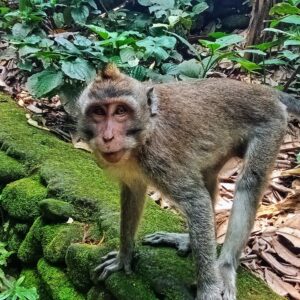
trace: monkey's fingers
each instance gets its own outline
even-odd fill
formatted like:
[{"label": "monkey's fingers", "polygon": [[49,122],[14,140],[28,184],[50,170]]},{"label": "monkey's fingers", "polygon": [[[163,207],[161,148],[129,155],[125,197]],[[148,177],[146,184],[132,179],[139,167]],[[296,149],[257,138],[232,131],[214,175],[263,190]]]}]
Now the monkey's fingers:
[{"label": "monkey's fingers", "polygon": [[110,259],[115,258],[118,256],[118,251],[112,251],[110,252],[106,255],[101,258],[102,263],[103,262]]},{"label": "monkey's fingers", "polygon": [[111,274],[122,269],[122,267],[119,261],[113,260],[115,261],[105,267],[104,268],[98,279],[100,280],[98,281],[102,281],[104,280]]},{"label": "monkey's fingers", "polygon": [[116,261],[116,258],[112,258],[112,259],[107,260],[102,263],[95,268],[94,271],[94,272],[98,272],[97,273],[103,272],[104,268],[112,264],[112,263]]}]

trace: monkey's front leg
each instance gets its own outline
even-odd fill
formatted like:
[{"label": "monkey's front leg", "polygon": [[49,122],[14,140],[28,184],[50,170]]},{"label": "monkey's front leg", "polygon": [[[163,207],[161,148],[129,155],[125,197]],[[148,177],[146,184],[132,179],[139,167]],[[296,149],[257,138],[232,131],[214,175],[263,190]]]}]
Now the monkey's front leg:
[{"label": "monkey's front leg", "polygon": [[132,188],[123,183],[121,190],[121,211],[120,234],[120,248],[119,252],[115,251],[111,252],[102,258],[103,262],[99,266],[95,268],[95,272],[100,273],[99,280],[104,280],[112,273],[124,269],[127,275],[131,273],[131,265],[134,248],[134,240],[137,229],[142,213],[145,201],[146,186],[140,182],[136,182]]},{"label": "monkey's front leg", "polygon": [[203,182],[199,182],[199,180],[195,180],[194,184],[190,184],[185,186],[177,187],[173,194],[175,199],[182,207],[186,215],[188,223],[192,252],[196,262],[197,280],[197,300],[222,300],[223,283],[220,274],[216,258],[216,249],[215,232],[212,201],[211,200],[210,195]]}]

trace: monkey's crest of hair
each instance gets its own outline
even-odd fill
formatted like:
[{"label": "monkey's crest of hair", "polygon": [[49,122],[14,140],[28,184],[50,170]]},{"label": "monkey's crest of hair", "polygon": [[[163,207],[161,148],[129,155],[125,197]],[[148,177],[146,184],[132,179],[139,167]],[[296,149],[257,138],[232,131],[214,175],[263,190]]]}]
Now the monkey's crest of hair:
[{"label": "monkey's crest of hair", "polygon": [[122,75],[120,71],[116,65],[111,63],[112,64],[109,64],[103,69],[101,73],[101,77],[104,79],[108,79],[115,80],[119,79],[123,76]]}]

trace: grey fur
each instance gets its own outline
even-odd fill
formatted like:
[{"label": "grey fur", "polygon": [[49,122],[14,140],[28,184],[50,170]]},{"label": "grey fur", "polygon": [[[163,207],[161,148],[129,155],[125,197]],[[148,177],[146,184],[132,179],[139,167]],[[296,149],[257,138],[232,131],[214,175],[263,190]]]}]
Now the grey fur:
[{"label": "grey fur", "polygon": [[[101,159],[101,149],[95,147],[95,141],[102,136],[93,137],[90,142],[101,165],[105,167],[122,182],[121,211],[121,241],[119,255],[113,254],[101,265],[97,269],[101,274],[99,279],[104,279],[112,272],[123,268],[128,274],[133,251],[134,237],[142,211],[145,190],[148,183],[155,186],[177,203],[187,218],[189,230],[189,237],[184,235],[160,233],[145,237],[145,242],[156,245],[160,242],[188,251],[191,246],[197,267],[197,300],[236,300],[235,284],[236,270],[241,252],[249,236],[255,217],[256,211],[287,126],[287,113],[283,102],[290,111],[299,115],[300,106],[293,98],[266,87],[257,85],[250,85],[231,80],[219,79],[211,79],[200,81],[154,85],[151,95],[155,95],[154,102],[147,99],[150,84],[142,84],[124,75],[116,76],[112,79],[98,80],[87,89],[103,91],[113,84],[115,91],[124,89],[132,91],[130,103],[135,99],[140,107],[132,122],[137,123],[142,130],[135,132],[134,139],[135,143],[127,141],[129,155],[116,164],[110,164]],[[217,174],[229,157],[238,156],[245,158],[244,169],[238,181],[226,239],[219,258],[216,253],[214,217],[214,204],[217,187]],[[96,99],[89,99],[86,95],[91,94],[95,96],[97,92],[91,93],[85,91],[80,100],[81,105],[85,108]],[[93,127],[83,111],[81,123],[86,125],[89,129]],[[125,95],[119,96],[118,101],[126,103],[127,91]],[[106,97],[96,100],[105,104]],[[146,106],[155,105],[149,110]],[[124,136],[125,140],[132,137]]]}]

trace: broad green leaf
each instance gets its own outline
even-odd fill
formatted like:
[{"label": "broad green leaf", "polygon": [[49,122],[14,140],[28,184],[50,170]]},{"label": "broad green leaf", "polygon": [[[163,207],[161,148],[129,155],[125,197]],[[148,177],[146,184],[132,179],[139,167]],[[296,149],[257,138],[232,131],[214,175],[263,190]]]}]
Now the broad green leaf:
[{"label": "broad green leaf", "polygon": [[300,25],[300,15],[291,15],[289,16],[288,16],[280,20],[280,22],[291,24]]},{"label": "broad green leaf", "polygon": [[260,65],[264,64],[265,65],[284,65],[288,64],[283,60],[279,59],[267,59],[269,60],[265,60],[265,61],[260,63]]},{"label": "broad green leaf", "polygon": [[300,53],[293,53],[292,51],[288,50],[283,50],[285,51],[281,51],[281,55],[287,59],[291,61],[296,59],[300,57]]},{"label": "broad green leaf", "polygon": [[241,65],[241,67],[251,73],[252,72],[257,71],[255,70],[260,70],[261,68],[261,66],[255,63],[243,58],[238,58],[233,60],[237,62]]},{"label": "broad green leaf", "polygon": [[235,34],[229,35],[216,39],[215,43],[220,44],[220,49],[221,49],[228,46],[240,43],[240,42],[244,41],[244,37],[240,35]]},{"label": "broad green leaf", "polygon": [[121,60],[123,63],[127,63],[128,61],[133,60],[137,57],[136,56],[134,49],[130,47],[126,47],[126,48],[120,50],[120,56]]},{"label": "broad green leaf", "polygon": [[18,68],[19,68],[23,70],[25,70],[31,72],[33,68],[33,65],[31,61],[26,60],[22,61],[22,60],[17,64]]},{"label": "broad green leaf", "polygon": [[78,58],[74,61],[63,61],[62,64],[62,71],[69,77],[73,79],[77,79],[77,80],[89,82],[90,81],[96,76],[96,72],[93,66],[91,65],[90,65],[88,61],[80,58]]},{"label": "broad green leaf", "polygon": [[285,48],[287,46],[300,46],[300,40],[297,40],[289,39],[285,41],[284,44]]},{"label": "broad green leaf", "polygon": [[174,37],[166,36],[160,36],[162,37],[158,37],[154,38],[155,44],[158,46],[169,49],[173,49],[174,48],[176,43],[176,39]]},{"label": "broad green leaf", "polygon": [[30,33],[31,29],[31,27],[23,23],[16,23],[12,28],[12,33],[13,37],[17,38],[18,39],[23,39]]},{"label": "broad green leaf", "polygon": [[73,19],[76,23],[83,24],[85,24],[88,16],[89,16],[89,10],[87,6],[81,6],[77,8],[72,8],[71,13],[71,15]]},{"label": "broad green leaf", "polygon": [[96,2],[93,0],[87,0],[86,2],[93,8],[96,10],[98,9]]},{"label": "broad green leaf", "polygon": [[99,26],[93,25],[86,25],[84,26],[88,28],[92,31],[98,34],[101,38],[106,39],[107,39],[111,36],[110,32],[109,32],[104,28]]},{"label": "broad green leaf", "polygon": [[191,78],[201,78],[203,73],[203,68],[200,62],[195,59],[193,59],[185,61],[178,65],[178,69],[181,75],[184,75]]},{"label": "broad green leaf", "polygon": [[221,48],[221,45],[219,43],[210,41],[208,40],[199,40],[200,44],[201,44],[205,47],[210,49],[213,52]]},{"label": "broad green leaf", "polygon": [[209,8],[208,4],[205,2],[201,2],[199,3],[195,5],[194,5],[192,10],[194,15],[197,15],[203,12]]},{"label": "broad green leaf", "polygon": [[26,46],[21,47],[19,50],[19,56],[22,57],[27,55],[30,54],[36,53],[40,51],[40,49],[38,48],[33,47],[25,45]]},{"label": "broad green leaf", "polygon": [[212,32],[214,33],[210,33],[208,36],[216,39],[219,38],[229,35],[223,32]]},{"label": "broad green leaf", "polygon": [[50,39],[46,38],[43,38],[40,43],[39,46],[42,48],[47,48],[51,47],[54,43],[54,41]]},{"label": "broad green leaf", "polygon": [[41,41],[41,37],[40,37],[36,35],[29,35],[31,36],[27,36],[24,40],[25,43],[34,45],[40,42]]},{"label": "broad green leaf", "polygon": [[295,6],[285,2],[281,2],[283,3],[279,3],[272,7],[270,11],[270,15],[278,14],[279,15],[296,14],[300,14],[300,9]]},{"label": "broad green leaf", "polygon": [[266,53],[260,50],[256,49],[247,49],[243,50],[237,50],[237,53],[242,56],[243,54],[248,53],[255,54],[263,56],[266,56]]},{"label": "broad green leaf", "polygon": [[64,14],[60,12],[56,13],[55,11],[53,14],[53,20],[57,28],[62,28],[65,24]]},{"label": "broad green leaf", "polygon": [[63,74],[61,71],[57,71],[52,69],[48,69],[41,72],[35,74],[29,77],[27,81],[26,86],[28,90],[30,93],[38,98],[46,95],[63,84]]},{"label": "broad green leaf", "polygon": [[81,53],[81,51],[72,43],[66,39],[62,37],[56,37],[55,40],[58,44],[62,46],[66,49],[71,53],[73,54],[77,54],[80,55]]},{"label": "broad green leaf", "polygon": [[161,69],[164,74],[174,75],[178,75],[179,73],[178,65],[171,63],[164,63],[163,65],[162,63]]},{"label": "broad green leaf", "polygon": [[265,31],[272,32],[285,35],[290,35],[288,36],[292,35],[290,33],[279,29],[273,28],[266,28],[262,31]]},{"label": "broad green leaf", "polygon": [[74,40],[74,44],[77,46],[82,47],[88,47],[92,45],[92,41],[87,38],[81,35],[76,35]]},{"label": "broad green leaf", "polygon": [[273,47],[278,45],[279,43],[280,45],[280,41],[279,39],[271,42],[267,42],[255,45],[252,45],[251,48],[260,49],[258,50],[265,51]]},{"label": "broad green leaf", "polygon": [[138,0],[138,3],[143,6],[151,6],[153,4],[151,0]]},{"label": "broad green leaf", "polygon": [[135,67],[131,69],[130,68],[129,75],[132,77],[138,80],[143,81],[146,79],[147,73],[147,69],[145,67],[141,66],[137,66]]}]

